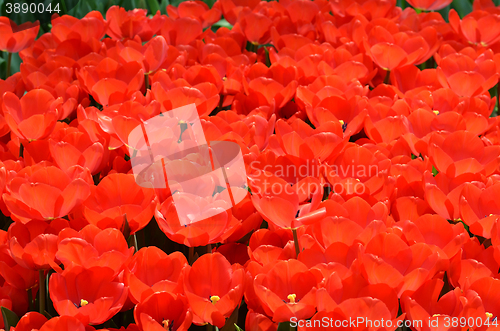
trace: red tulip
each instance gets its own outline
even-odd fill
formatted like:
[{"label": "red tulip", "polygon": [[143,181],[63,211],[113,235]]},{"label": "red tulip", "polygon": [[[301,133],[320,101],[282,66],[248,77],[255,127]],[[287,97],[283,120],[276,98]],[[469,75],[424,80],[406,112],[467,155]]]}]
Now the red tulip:
[{"label": "red tulip", "polygon": [[[297,257],[296,255],[294,247],[292,231],[289,229],[284,229],[280,228],[274,231],[266,229],[260,229],[253,233],[249,240],[248,251],[251,260],[256,262],[260,265],[260,269],[253,265],[252,268],[258,269],[258,273],[262,270],[262,266],[271,266],[279,260],[286,260]],[[298,232],[300,233],[300,228]]]},{"label": "red tulip", "polygon": [[441,9],[445,7],[450,4],[453,0],[408,0],[408,3],[415,8],[422,10],[429,11],[436,11]]},{"label": "red tulip", "polygon": [[152,18],[147,17],[147,10],[143,9],[135,9],[127,12],[125,9],[115,5],[110,7],[106,13],[106,20],[109,25],[106,32],[111,38],[119,40],[126,38],[132,39],[137,35],[144,41],[151,39],[160,29],[165,19],[165,18],[161,16],[159,12]]},{"label": "red tulip", "polygon": [[220,20],[221,14],[220,5],[214,4],[211,9],[205,2],[199,1],[186,1],[181,3],[176,7],[169,5],[167,7],[167,12],[169,17],[176,19],[184,17],[189,17],[194,18],[201,22],[204,29],[210,26]]},{"label": "red tulip", "polygon": [[460,96],[470,97],[479,95],[487,91],[497,83],[498,79],[498,75],[495,61],[493,59],[493,52],[487,51],[473,59],[469,54],[456,53],[450,54],[441,60],[437,69],[438,80],[442,86],[451,89]]},{"label": "red tulip", "polygon": [[373,25],[367,33],[367,37],[363,40],[363,45],[367,53],[378,66],[385,70],[392,70],[405,65],[419,64],[424,62],[434,54],[439,46],[439,38],[436,30],[432,27],[427,27],[418,32],[406,32],[399,31],[398,27],[393,23],[387,22],[387,24]]},{"label": "red tulip", "polygon": [[496,192],[500,189],[500,185],[496,183],[483,189],[473,184],[467,183],[461,192],[460,203],[460,214],[461,218],[469,227],[470,232],[482,237],[491,238],[492,234],[491,231],[493,226],[497,223],[498,215],[500,215],[500,211],[497,202],[494,198],[497,194]]},{"label": "red tulip", "polygon": [[334,0],[331,5],[333,14],[339,17],[346,17],[350,18],[357,15],[362,15],[369,19],[384,18],[389,18],[399,14],[401,9],[395,5],[394,1],[364,0],[359,1],[359,0],[354,1],[348,0]]},{"label": "red tulip", "polygon": [[238,23],[233,27],[237,31],[241,31],[245,36],[249,42],[257,44],[266,44],[270,39],[270,28],[273,22],[270,18],[260,13],[256,13],[249,11],[242,11],[241,15],[238,20]]},{"label": "red tulip", "polygon": [[460,34],[464,39],[473,44],[478,44],[482,46],[487,47],[494,44],[500,40],[500,34],[498,30],[500,26],[500,19],[498,15],[481,10],[475,10],[467,15],[461,20],[455,9],[450,9],[449,16],[450,25],[456,33]]},{"label": "red tulip", "polygon": [[164,111],[167,111],[195,103],[199,116],[208,115],[218,106],[220,99],[219,91],[222,86],[222,81],[214,67],[209,66],[208,67],[195,65],[185,72],[182,78],[172,81],[164,71],[158,71],[155,75],[151,77],[152,81],[151,90],[154,97],[164,108]]},{"label": "red tulip", "polygon": [[25,224],[17,222],[10,227],[8,232],[9,236],[10,251],[12,256],[16,262],[27,269],[36,270],[53,268],[60,271],[55,255],[57,250],[57,234],[64,228],[69,227],[69,223],[63,219],[56,219],[48,223],[43,221],[33,220]]},{"label": "red tulip", "polygon": [[92,192],[88,199],[83,203],[83,213],[89,222],[102,229],[110,227],[120,229],[125,225],[126,220],[130,228],[131,234],[133,234],[147,225],[153,216],[157,203],[157,199],[153,189],[141,187],[136,183],[133,175],[121,174],[110,174],[104,178],[97,187],[93,188]]},{"label": "red tulip", "polygon": [[469,236],[461,223],[452,225],[444,218],[438,215],[426,214],[417,219],[415,222],[405,222],[403,229],[403,233],[406,241],[418,243],[425,243],[430,246],[434,246],[438,248],[438,252],[441,250],[440,256],[444,252],[448,258],[452,258],[460,249],[463,244],[468,240]]},{"label": "red tulip", "polygon": [[[225,241],[236,229],[240,222],[232,215],[231,206],[223,196],[216,195],[205,198],[186,192],[178,192],[175,203],[171,196],[161,204],[156,211],[155,216],[157,222],[161,230],[172,240],[190,247],[200,246]],[[177,210],[191,210],[194,222],[186,224],[184,219],[180,220]],[[246,190],[235,187],[233,191],[240,191],[240,194],[247,194]],[[189,175],[193,178],[192,174]]]},{"label": "red tulip", "polygon": [[216,326],[220,328],[225,325],[225,321],[240,304],[242,299],[244,287],[244,270],[239,264],[232,265],[219,253],[205,254],[195,261],[192,267],[186,266],[183,280],[183,284],[186,297],[193,313],[193,323],[200,325],[206,323]]},{"label": "red tulip", "polygon": [[25,291],[34,287],[35,287],[38,281],[38,272],[33,269],[27,269],[20,265],[12,258],[8,245],[5,244],[0,246],[0,275],[4,278],[5,282],[20,290]]},{"label": "red tulip", "polygon": [[62,316],[60,317],[55,317],[46,322],[40,329],[39,331],[91,331],[95,330],[92,326],[85,326],[85,324],[81,322],[76,318],[72,316]]},{"label": "red tulip", "polygon": [[[461,330],[460,326],[451,327],[447,324],[447,320],[458,319],[463,316],[466,320],[471,317],[470,321],[480,318],[483,326],[488,318],[484,309],[480,304],[480,298],[476,292],[468,291],[462,293],[461,289],[457,288],[448,292],[442,296],[439,296],[444,283],[439,279],[434,279],[426,282],[411,296],[403,296],[401,299],[401,305],[406,314],[407,319],[415,321],[424,321],[416,330],[431,330],[447,326],[449,330]],[[469,322],[469,327],[473,327],[473,323]],[[474,327],[479,326],[475,323]]]},{"label": "red tulip", "polygon": [[188,17],[179,18],[175,20],[169,17],[167,17],[164,24],[162,25],[160,33],[166,40],[169,45],[182,46],[191,44],[193,42],[203,34],[202,26],[200,22],[194,18]]},{"label": "red tulip", "polygon": [[163,291],[170,293],[178,293],[183,292],[178,283],[183,269],[187,264],[187,261],[183,254],[176,252],[168,255],[155,246],[141,248],[133,257],[125,270],[124,280],[130,291],[130,298],[132,302],[137,303],[142,302],[153,293]]},{"label": "red tulip", "polygon": [[245,326],[245,330],[250,331],[277,331],[278,327],[277,323],[272,322],[268,317],[262,314],[257,313],[251,310],[250,309],[246,316]]},{"label": "red tulip", "polygon": [[293,317],[300,319],[306,319],[312,317],[316,310],[316,299],[317,279],[313,272],[308,269],[304,264],[294,259],[286,261],[281,261],[277,263],[265,274],[260,274],[256,276],[253,285],[260,302],[268,315],[273,317],[273,322],[283,322],[288,321]]},{"label": "red tulip", "polygon": [[22,316],[21,318],[15,327],[11,328],[12,331],[28,331],[37,330],[41,329],[44,324],[48,321],[46,317],[43,315],[37,312],[29,312]]},{"label": "red tulip", "polygon": [[108,320],[121,310],[127,298],[128,291],[124,284],[113,280],[114,276],[114,271],[106,267],[92,267],[87,269],[78,265],[65,271],[61,274],[52,274],[49,281],[49,293],[55,309],[62,316],[71,316],[76,318],[85,324],[101,324]]},{"label": "red tulip", "polygon": [[[19,98],[24,94],[19,92],[20,88],[24,84],[20,73],[16,73],[5,79],[7,80],[0,79],[0,96],[3,96],[5,92],[10,92],[15,93]],[[10,132],[10,128],[5,118],[3,108],[3,98],[0,98],[0,136],[3,136]],[[21,89],[24,90],[24,87]]]},{"label": "red tulip", "polygon": [[130,100],[133,94],[141,89],[144,81],[144,72],[141,64],[135,61],[121,64],[110,58],[105,58],[96,65],[87,65],[80,69],[77,74],[79,81],[83,89],[91,95],[99,103],[104,106],[118,104]]},{"label": "red tulip", "polygon": [[73,166],[66,172],[44,162],[29,167],[26,167],[17,173],[16,177],[11,180],[8,186],[9,192],[3,194],[3,200],[14,217],[25,223],[31,219],[42,220],[48,220],[65,216],[69,214],[74,208],[78,206],[88,197],[90,190],[91,177],[89,171],[79,166]]},{"label": "red tulip", "polygon": [[500,281],[491,277],[485,277],[475,281],[475,282],[470,285],[470,290],[474,291],[478,294],[481,299],[485,312],[491,314],[490,321],[493,324],[494,319],[498,320],[498,316],[500,316],[500,307],[496,304],[499,299],[499,294],[498,289],[500,285]]},{"label": "red tulip", "polygon": [[33,42],[38,34],[40,26],[39,22],[37,20],[35,23],[27,22],[18,26],[13,21],[6,17],[0,17],[0,33],[2,37],[0,41],[0,50],[5,51],[12,53],[17,53],[26,48],[30,46]]},{"label": "red tulip", "polygon": [[110,145],[116,148],[124,144],[130,147],[129,138],[131,131],[145,121],[155,116],[159,115],[161,110],[160,103],[154,100],[148,104],[144,105],[138,101],[129,101],[108,107],[102,111],[96,111],[97,121],[103,131],[111,135],[112,141],[110,141]]},{"label": "red tulip", "polygon": [[111,268],[117,276],[123,270],[126,264],[133,254],[134,248],[129,248],[125,239],[120,231],[116,229],[107,229],[101,230],[97,227],[93,225],[87,225],[78,233],[72,234],[73,230],[61,231],[59,234],[59,242],[56,254],[57,259],[62,262],[65,270],[76,266],[80,266],[88,268],[98,266]]},{"label": "red tulip", "polygon": [[[3,284],[0,288],[0,306],[8,309],[14,312],[17,316],[21,316],[28,311],[28,298],[27,291],[23,289],[19,289],[11,286],[7,284]],[[0,327],[3,327],[4,319],[3,321],[3,317],[0,321]]]},{"label": "red tulip", "polygon": [[186,300],[183,296],[161,291],[156,291],[141,302],[137,304],[134,310],[134,317],[140,331],[158,330],[187,331],[191,325],[193,317],[191,311],[188,310],[188,306]]},{"label": "red tulip", "polygon": [[53,19],[51,20],[52,25],[51,32],[59,44],[69,39],[79,39],[83,42],[88,43],[93,39],[98,41],[102,39],[106,31],[107,25],[101,13],[97,11],[91,11],[82,18],[80,19],[67,15]]},{"label": "red tulip", "polygon": [[[256,208],[265,220],[272,223],[278,227],[291,228],[297,228],[302,225],[314,223],[324,217],[325,213],[325,208],[318,209],[319,204],[323,195],[323,191],[322,186],[317,178],[308,177],[300,181],[295,185],[291,186],[282,179],[268,172],[259,171],[258,175],[253,177],[250,184],[252,192],[252,200]],[[310,202],[305,202],[311,199]]]},{"label": "red tulip", "polygon": [[93,141],[89,134],[76,128],[66,127],[55,131],[49,140],[50,153],[55,162],[62,170],[66,171],[71,167],[75,165],[79,165],[85,168],[89,169],[90,173],[94,175],[100,171],[102,166],[102,162],[105,154],[104,150],[105,142],[102,140]]},{"label": "red tulip", "polygon": [[19,138],[26,139],[30,141],[43,139],[49,136],[55,127],[59,114],[60,108],[63,102],[62,98],[54,99],[52,94],[42,89],[35,89],[30,91],[20,98],[10,92],[6,92],[3,97],[3,110],[6,121],[10,128]]},{"label": "red tulip", "polygon": [[428,150],[430,159],[438,171],[443,173],[450,178],[454,178],[466,173],[481,173],[488,176],[497,168],[500,162],[500,146],[485,146],[484,142],[473,133],[466,131],[457,131],[447,134],[442,134],[436,133],[430,137]]}]

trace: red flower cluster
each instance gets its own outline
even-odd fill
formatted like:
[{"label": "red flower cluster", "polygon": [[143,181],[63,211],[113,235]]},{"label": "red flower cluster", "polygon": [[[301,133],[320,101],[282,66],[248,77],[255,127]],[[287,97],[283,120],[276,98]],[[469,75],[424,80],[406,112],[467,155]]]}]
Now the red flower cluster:
[{"label": "red flower cluster", "polygon": [[[397,8],[395,0],[238,1],[218,0],[211,9],[201,1],[184,1],[177,7],[167,6],[168,15],[148,16],[146,10],[111,7],[104,18],[98,11],[79,19],[69,16],[53,17],[52,30],[35,40],[37,25],[15,30],[6,17],[0,18],[0,50],[19,53],[22,60],[20,72],[0,81],[0,207],[4,220],[14,221],[0,233],[0,305],[21,317],[14,330],[111,330],[111,322],[129,331],[188,330],[191,325],[244,325],[247,331],[276,331],[279,323],[289,322],[300,329],[393,330],[404,324],[414,330],[496,330],[500,314],[500,126],[496,95],[500,72],[500,11],[491,0],[475,0],[473,12],[462,18],[451,9],[448,24],[437,11],[452,1],[407,1],[418,10]],[[212,199],[183,202],[192,210],[218,212],[204,220],[184,225],[176,218],[174,196],[180,190],[189,197],[190,187],[151,188],[137,183],[130,160],[135,157],[128,134],[151,118],[187,104],[195,104],[207,141],[231,141],[241,146],[249,181],[232,189],[246,197],[232,209],[223,208],[220,198],[227,188],[210,175],[195,184]],[[177,128],[158,133],[172,138],[171,151],[182,154],[177,167],[180,176],[202,172],[204,163],[182,149],[189,144],[180,121]],[[223,16],[232,27],[211,28]]]}]

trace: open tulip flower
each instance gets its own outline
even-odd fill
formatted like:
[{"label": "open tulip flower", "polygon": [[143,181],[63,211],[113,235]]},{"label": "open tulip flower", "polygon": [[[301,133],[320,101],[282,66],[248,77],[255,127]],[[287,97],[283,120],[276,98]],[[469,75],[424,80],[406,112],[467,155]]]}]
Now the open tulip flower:
[{"label": "open tulip flower", "polygon": [[179,295],[171,294],[168,292],[157,291],[138,304],[134,310],[134,316],[140,331],[153,330],[169,330],[184,331],[188,330],[192,322],[192,313],[187,309],[188,307],[186,300],[183,296]]},{"label": "open tulip flower", "polygon": [[62,104],[62,98],[55,99],[48,91],[41,89],[34,89],[20,98],[10,92],[6,93],[3,98],[3,110],[6,121],[10,128],[19,138],[26,139],[30,141],[42,139],[48,137],[55,127],[59,110]]},{"label": "open tulip flower", "polygon": [[[258,177],[253,178],[250,186],[255,193],[252,196],[256,209],[259,211],[266,221],[271,222],[278,227],[291,228],[295,229],[305,224],[309,224],[320,220],[325,214],[325,208],[318,208],[323,193],[321,183],[314,178],[306,178],[292,186],[279,177],[267,172],[261,172]],[[305,202],[311,198],[311,203]]]},{"label": "open tulip flower", "polygon": [[50,296],[56,310],[62,316],[71,316],[76,318],[86,325],[89,324],[99,324],[103,323],[120,311],[127,298],[128,290],[122,283],[113,280],[114,274],[112,269],[105,267],[92,267],[87,269],[79,266],[76,266],[66,270],[61,274],[55,274],[51,275],[49,285]]},{"label": "open tulip flower", "polygon": [[129,287],[130,297],[133,302],[142,302],[151,295],[156,292],[164,291],[170,293],[175,293],[182,292],[178,283],[183,269],[187,264],[187,260],[181,253],[177,252],[168,255],[155,246],[142,248],[131,260],[125,270],[125,277],[124,275],[125,284]]},{"label": "open tulip flower", "polygon": [[157,203],[153,189],[140,187],[135,181],[133,175],[121,174],[112,174],[104,178],[97,187],[93,187],[93,191],[83,205],[83,213],[88,221],[102,229],[111,228],[121,229],[125,226],[129,227],[132,234],[146,226],[152,217]]},{"label": "open tulip flower", "polygon": [[228,318],[241,302],[244,288],[244,269],[238,264],[231,265],[224,256],[219,253],[201,256],[191,267],[187,266],[182,279],[185,295],[194,314],[193,319],[193,323],[198,324],[210,324],[221,328],[225,323],[225,318]]},{"label": "open tulip flower", "polygon": [[3,0],[0,18],[0,118],[0,331],[188,331],[192,330],[289,331],[337,330],[500,331],[500,4],[498,0],[275,0],[191,0],[173,1],[142,0],[108,1],[81,0],[75,7],[66,0],[35,6]]},{"label": "open tulip flower", "polygon": [[31,219],[44,220],[49,220],[66,216],[76,207],[80,205],[90,195],[90,184],[91,178],[88,169],[75,165],[65,172],[58,168],[47,163],[38,163],[40,164],[25,168],[17,173],[16,177],[9,182],[8,193],[4,193],[3,198],[6,205],[15,218],[25,223]]},{"label": "open tulip flower", "polygon": [[40,25],[38,21],[34,23],[27,22],[18,26],[16,23],[6,17],[0,17],[0,33],[2,36],[0,43],[0,50],[5,51],[12,53],[17,53],[22,50],[30,46],[34,41],[39,31]]}]

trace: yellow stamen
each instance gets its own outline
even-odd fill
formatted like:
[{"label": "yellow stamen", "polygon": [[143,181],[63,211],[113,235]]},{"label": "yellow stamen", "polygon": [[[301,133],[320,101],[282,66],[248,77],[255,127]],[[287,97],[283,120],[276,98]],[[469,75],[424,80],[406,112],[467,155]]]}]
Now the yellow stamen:
[{"label": "yellow stamen", "polygon": [[213,296],[212,297],[211,295],[210,300],[212,303],[213,304],[215,305],[220,299],[220,297],[215,295]]},{"label": "yellow stamen", "polygon": [[344,125],[344,121],[343,120],[339,120],[339,123],[342,125]]},{"label": "yellow stamen", "polygon": [[488,312],[485,313],[485,314],[488,318],[492,318],[493,316],[493,314]]},{"label": "yellow stamen", "polygon": [[169,326],[170,322],[169,320],[163,320],[162,323],[163,327],[165,330],[169,330]]},{"label": "yellow stamen", "polygon": [[439,115],[440,112],[438,110],[434,110],[433,112],[435,115]]},{"label": "yellow stamen", "polygon": [[287,299],[291,302],[289,303],[295,304],[296,302],[295,303],[296,298],[296,294],[289,294],[287,297]]},{"label": "yellow stamen", "polygon": [[83,307],[89,304],[89,302],[87,300],[81,299],[80,306]]},{"label": "yellow stamen", "polygon": [[448,315],[439,314],[435,314],[431,317],[433,317],[446,316]]}]

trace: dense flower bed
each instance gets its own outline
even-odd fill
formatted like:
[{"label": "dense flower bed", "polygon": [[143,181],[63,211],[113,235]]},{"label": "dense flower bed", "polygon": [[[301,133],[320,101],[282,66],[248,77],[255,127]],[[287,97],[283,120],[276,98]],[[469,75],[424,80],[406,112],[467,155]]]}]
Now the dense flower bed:
[{"label": "dense flower bed", "polygon": [[[211,9],[203,2],[189,1],[167,8],[168,15],[147,15],[147,11],[111,7],[104,17],[95,10],[80,20],[70,16],[53,17],[51,31],[37,38],[38,25],[26,25],[14,32],[8,18],[0,17],[0,50],[21,55],[20,71],[0,81],[0,207],[5,228],[0,233],[0,304],[3,316],[0,326],[12,330],[187,330],[206,325],[228,330],[238,328],[255,331],[286,329],[396,330],[495,330],[500,313],[500,133],[497,100],[500,65],[500,11],[491,0],[475,0],[472,12],[462,18],[452,9],[446,21],[437,11],[452,1],[408,1],[414,8],[400,9],[392,0],[334,0],[298,1],[218,0]],[[187,207],[210,215],[207,219],[183,225],[175,215],[174,194],[192,194],[188,189],[139,186],[133,171],[134,146],[129,137],[132,130],[154,117],[194,102],[207,141],[229,141],[239,144],[249,179],[233,189],[245,197],[233,208],[221,208],[220,197],[228,191],[213,178],[197,182],[209,198],[185,202]],[[199,159],[183,154],[180,169],[188,175],[200,168]],[[190,144],[182,131],[170,130],[173,151]]]}]

